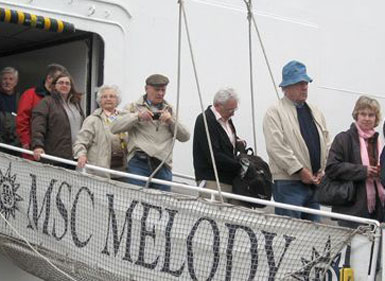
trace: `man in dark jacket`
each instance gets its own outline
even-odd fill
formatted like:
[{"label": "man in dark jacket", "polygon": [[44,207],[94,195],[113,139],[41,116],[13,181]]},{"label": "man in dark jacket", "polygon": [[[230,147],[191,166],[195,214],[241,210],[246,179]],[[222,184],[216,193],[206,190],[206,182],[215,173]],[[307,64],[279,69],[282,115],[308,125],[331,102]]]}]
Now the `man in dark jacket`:
[{"label": "man in dark jacket", "polygon": [[[15,68],[11,67],[4,67],[0,73],[0,142],[3,143],[15,146],[20,146],[20,143],[16,133],[16,123],[15,119],[17,108],[17,106],[20,95],[16,90],[17,82],[18,84],[18,72]],[[18,153],[10,150],[2,149],[0,150],[14,155],[18,155]]]},{"label": "man in dark jacket", "polygon": [[[214,98],[213,106],[209,106],[205,112],[208,125],[211,142],[219,180],[221,187],[221,191],[232,193],[232,181],[240,172],[242,167],[236,158],[236,148],[237,138],[235,128],[231,119],[238,107],[238,96],[232,88],[225,88],[218,91]],[[193,158],[194,162],[195,178],[198,183],[205,180],[206,182],[204,187],[217,190],[217,186],[206,132],[202,112],[197,118],[195,123],[193,145]]]}]

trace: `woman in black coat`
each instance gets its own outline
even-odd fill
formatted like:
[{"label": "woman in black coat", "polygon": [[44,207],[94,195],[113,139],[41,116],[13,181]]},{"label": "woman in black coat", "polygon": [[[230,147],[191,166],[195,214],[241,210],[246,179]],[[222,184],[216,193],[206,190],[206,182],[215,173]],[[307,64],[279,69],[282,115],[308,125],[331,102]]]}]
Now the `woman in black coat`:
[{"label": "woman in black coat", "polygon": [[[327,164],[325,171],[327,176],[333,180],[353,180],[356,188],[356,197],[354,203],[341,206],[332,206],[332,211],[345,214],[373,219],[384,222],[384,213],[385,191],[380,181],[380,173],[379,158],[383,146],[378,133],[373,129],[378,126],[381,117],[380,108],[378,101],[367,96],[361,96],[356,103],[352,114],[355,121],[351,126],[349,130],[339,133],[335,138],[330,149]],[[356,228],[359,224],[348,221],[340,220],[337,224],[348,227]]]}]

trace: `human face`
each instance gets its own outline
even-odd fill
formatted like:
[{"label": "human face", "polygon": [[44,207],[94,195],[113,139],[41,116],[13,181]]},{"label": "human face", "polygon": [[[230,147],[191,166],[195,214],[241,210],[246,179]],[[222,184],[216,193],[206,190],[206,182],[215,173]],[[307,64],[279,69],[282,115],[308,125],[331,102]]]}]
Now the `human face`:
[{"label": "human face", "polygon": [[306,101],[308,94],[308,82],[303,81],[290,86],[285,87],[285,95],[292,101],[298,103],[303,103]]},{"label": "human face", "polygon": [[116,108],[118,99],[117,100],[117,96],[115,90],[111,89],[106,89],[108,90],[104,90],[100,98],[100,105],[103,110],[109,111],[111,112]]},{"label": "human face", "polygon": [[4,73],[1,80],[1,88],[5,94],[12,95],[17,84],[17,79],[13,73]]},{"label": "human face", "polygon": [[151,103],[155,105],[160,104],[164,101],[164,97],[166,93],[166,90],[167,86],[155,86],[147,85],[145,88],[147,96],[147,98]]},{"label": "human face", "polygon": [[238,104],[237,100],[233,99],[229,99],[228,101],[223,104],[219,104],[215,105],[216,110],[220,113],[221,117],[226,121],[230,119],[238,108]]},{"label": "human face", "polygon": [[375,111],[374,111],[369,108],[366,109],[358,110],[357,119],[356,121],[361,130],[366,131],[371,130],[375,127],[376,121],[376,116]]},{"label": "human face", "polygon": [[64,97],[67,97],[71,89],[71,82],[69,77],[60,77],[56,82],[55,86],[55,90],[59,93]]}]

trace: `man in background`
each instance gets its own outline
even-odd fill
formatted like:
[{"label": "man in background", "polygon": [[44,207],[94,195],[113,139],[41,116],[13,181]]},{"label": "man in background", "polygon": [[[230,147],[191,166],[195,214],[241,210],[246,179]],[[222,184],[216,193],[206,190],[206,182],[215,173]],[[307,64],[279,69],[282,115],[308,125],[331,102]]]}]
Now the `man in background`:
[{"label": "man in background", "polygon": [[[18,83],[18,72],[15,68],[11,67],[6,67],[1,70],[0,75],[0,142],[3,143],[15,146],[20,146],[19,138],[16,133],[16,117],[17,107],[19,100],[20,96],[19,92],[16,91],[16,87]],[[0,150],[14,155],[18,155],[20,154],[12,150],[4,149]]]}]

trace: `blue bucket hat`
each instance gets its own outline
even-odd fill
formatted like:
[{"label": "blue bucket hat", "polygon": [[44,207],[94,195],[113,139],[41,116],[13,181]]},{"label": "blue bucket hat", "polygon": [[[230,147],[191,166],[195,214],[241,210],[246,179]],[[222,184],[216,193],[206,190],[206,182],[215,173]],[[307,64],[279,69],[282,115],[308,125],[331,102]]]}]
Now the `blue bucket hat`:
[{"label": "blue bucket hat", "polygon": [[279,86],[280,87],[284,87],[296,84],[296,83],[303,82],[303,81],[308,82],[308,83],[314,81],[307,75],[306,71],[306,67],[303,63],[293,60],[288,63],[283,67],[282,72],[282,81]]}]

